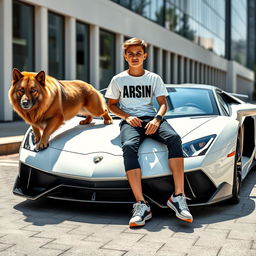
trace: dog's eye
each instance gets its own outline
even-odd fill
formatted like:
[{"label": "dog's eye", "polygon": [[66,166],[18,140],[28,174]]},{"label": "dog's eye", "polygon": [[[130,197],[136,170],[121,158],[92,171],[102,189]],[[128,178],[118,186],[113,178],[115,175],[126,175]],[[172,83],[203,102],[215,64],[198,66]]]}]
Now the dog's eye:
[{"label": "dog's eye", "polygon": [[33,88],[31,88],[30,92],[32,93],[37,92],[37,90]]},{"label": "dog's eye", "polygon": [[20,93],[24,93],[25,92],[24,88],[19,88],[18,91]]}]

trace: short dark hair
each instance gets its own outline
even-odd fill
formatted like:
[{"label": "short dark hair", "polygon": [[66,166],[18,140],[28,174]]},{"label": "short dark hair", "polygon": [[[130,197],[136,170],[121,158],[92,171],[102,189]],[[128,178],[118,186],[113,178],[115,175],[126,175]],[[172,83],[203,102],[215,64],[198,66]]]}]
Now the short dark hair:
[{"label": "short dark hair", "polygon": [[147,46],[147,45],[144,40],[137,38],[131,38],[127,40],[123,43],[122,48],[123,48],[125,53],[129,46],[142,46],[142,47],[144,51],[145,52],[146,52]]}]

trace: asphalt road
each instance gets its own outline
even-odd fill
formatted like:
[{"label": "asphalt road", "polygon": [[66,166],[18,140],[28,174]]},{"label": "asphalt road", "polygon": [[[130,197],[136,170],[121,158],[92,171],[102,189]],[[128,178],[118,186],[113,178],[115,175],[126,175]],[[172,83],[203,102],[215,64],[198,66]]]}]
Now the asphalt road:
[{"label": "asphalt road", "polygon": [[201,256],[220,256],[227,255],[238,256],[242,255],[251,256],[256,256],[256,213],[255,209],[256,197],[256,171],[251,172],[242,185],[241,202],[235,205],[224,203],[213,206],[190,208],[195,220],[192,224],[183,222],[177,219],[172,211],[168,209],[160,209],[153,207],[153,218],[144,227],[137,229],[129,229],[127,224],[131,214],[131,206],[123,205],[104,205],[77,203],[44,199],[37,201],[29,201],[12,194],[12,189],[18,170],[18,154],[9,156],[0,157],[0,255],[96,255],[142,255]]}]

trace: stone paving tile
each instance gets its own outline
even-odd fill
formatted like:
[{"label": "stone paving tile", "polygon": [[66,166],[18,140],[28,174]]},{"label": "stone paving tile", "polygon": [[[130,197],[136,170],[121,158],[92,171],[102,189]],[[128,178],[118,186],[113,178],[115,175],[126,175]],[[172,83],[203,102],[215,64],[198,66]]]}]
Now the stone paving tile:
[{"label": "stone paving tile", "polygon": [[120,250],[99,249],[93,249],[93,248],[88,250],[88,248],[83,248],[75,247],[77,248],[73,248],[67,251],[60,255],[63,256],[71,256],[69,255],[76,256],[113,256],[120,256],[125,255],[126,251]]},{"label": "stone paving tile", "polygon": [[[164,228],[159,231],[155,232],[148,232],[144,233],[144,234],[144,235],[141,240],[143,242],[152,242],[152,243],[156,242],[160,242],[164,243],[167,242],[170,237],[174,235],[174,232],[168,229],[169,228]],[[132,233],[133,229],[132,231],[127,231],[130,233]],[[135,229],[134,232],[137,232]],[[143,234],[143,233],[138,233],[139,234]]]},{"label": "stone paving tile", "polygon": [[181,237],[179,238],[171,237],[159,250],[158,252],[170,252],[175,251],[181,253],[187,253],[194,245],[198,238],[187,238]]},{"label": "stone paving tile", "polygon": [[164,244],[163,242],[151,242],[153,241],[147,242],[141,240],[137,242],[136,243],[130,250],[125,254],[125,256],[142,255],[155,255],[157,252]]},{"label": "stone paving tile", "polygon": [[[251,249],[252,249],[256,250],[256,240],[253,240],[252,243]],[[256,238],[255,237],[255,239],[256,239]],[[255,252],[256,254],[256,251]]]},{"label": "stone paving tile", "polygon": [[14,246],[15,246],[15,243],[6,243],[0,242],[0,253],[5,251]]},{"label": "stone paving tile", "polygon": [[233,255],[238,256],[256,256],[256,252],[252,250],[242,248],[238,249],[226,248],[222,248],[219,253],[218,256],[235,256]]},{"label": "stone paving tile", "polygon": [[115,238],[111,240],[102,247],[102,249],[113,249],[117,250],[121,249],[127,251],[128,251],[135,246],[136,242],[140,240],[144,235],[140,234],[125,233],[121,233]]},{"label": "stone paving tile", "polygon": [[221,248],[215,247],[217,248],[208,248],[196,246],[193,246],[186,255],[187,256],[217,256]]},{"label": "stone paving tile", "polygon": [[159,256],[187,256],[187,253],[176,251],[175,250],[163,251],[159,250],[161,251],[159,251],[154,255]]}]

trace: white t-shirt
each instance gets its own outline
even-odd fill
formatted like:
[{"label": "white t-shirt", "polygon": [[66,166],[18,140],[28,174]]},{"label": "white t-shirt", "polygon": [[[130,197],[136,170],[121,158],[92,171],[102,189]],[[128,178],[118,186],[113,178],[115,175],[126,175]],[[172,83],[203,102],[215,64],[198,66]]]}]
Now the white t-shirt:
[{"label": "white t-shirt", "polygon": [[139,117],[144,116],[155,116],[156,112],[155,108],[153,106],[153,96],[157,97],[160,96],[168,96],[167,90],[160,76],[152,72],[145,70],[144,75],[137,77],[129,75],[127,71],[122,72],[113,77],[107,89],[105,96],[107,98],[115,99],[119,99],[120,106],[119,106],[121,110],[133,116]]}]

